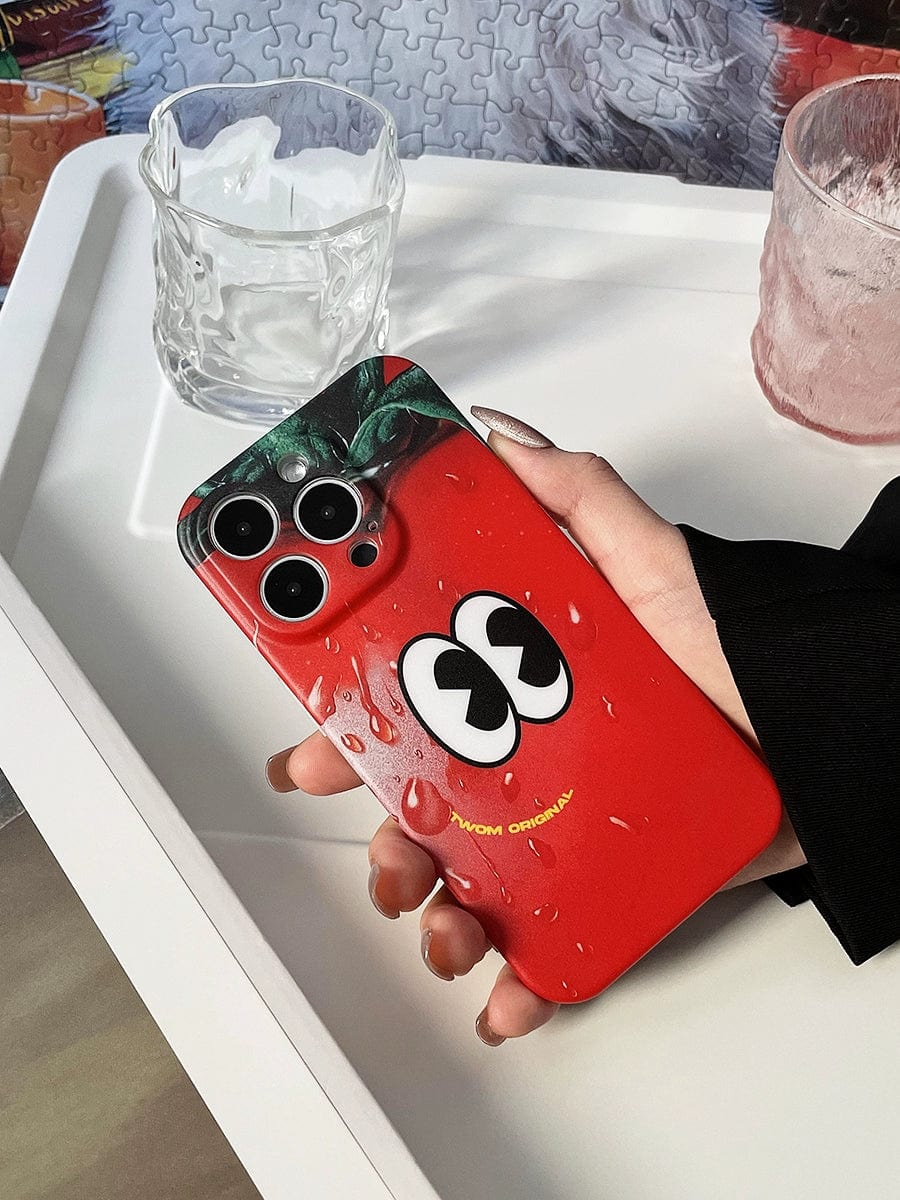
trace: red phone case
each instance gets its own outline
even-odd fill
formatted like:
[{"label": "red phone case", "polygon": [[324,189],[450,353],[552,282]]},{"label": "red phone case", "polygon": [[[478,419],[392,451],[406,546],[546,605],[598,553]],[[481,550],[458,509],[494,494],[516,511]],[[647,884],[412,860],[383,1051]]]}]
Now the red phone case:
[{"label": "red phone case", "polygon": [[[643,955],[766,846],[778,829],[781,807],[772,779],[758,758],[636,621],[606,583],[478,436],[425,372],[405,359],[385,357],[364,361],[193,492],[179,517],[179,544],[188,562],[410,837],[428,850],[452,894],[478,917],[493,943],[532,990],[552,1001],[571,1002],[593,996]],[[343,478],[357,487],[363,511],[359,528],[347,541],[325,546],[303,538],[293,518],[299,490],[318,477]],[[268,567],[286,555],[310,556],[325,568],[330,586],[323,607],[306,621],[287,623],[272,615],[260,599],[260,582]],[[262,495],[276,508],[280,527],[273,546],[248,561],[228,557],[212,542],[209,519],[224,497]],[[287,483],[277,469],[300,458],[308,471],[302,483]],[[371,566],[354,566],[349,553],[362,541],[379,552]]]}]

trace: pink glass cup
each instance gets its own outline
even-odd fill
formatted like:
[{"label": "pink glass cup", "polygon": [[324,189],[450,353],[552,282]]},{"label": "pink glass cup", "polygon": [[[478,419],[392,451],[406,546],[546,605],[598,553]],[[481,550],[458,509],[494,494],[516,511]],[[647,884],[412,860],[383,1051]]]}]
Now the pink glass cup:
[{"label": "pink glass cup", "polygon": [[760,315],[751,343],[757,379],[777,412],[830,436],[847,442],[876,443],[900,441],[900,75],[881,74],[844,80],[810,93],[793,108],[787,119],[775,171],[773,208],[761,262]]}]

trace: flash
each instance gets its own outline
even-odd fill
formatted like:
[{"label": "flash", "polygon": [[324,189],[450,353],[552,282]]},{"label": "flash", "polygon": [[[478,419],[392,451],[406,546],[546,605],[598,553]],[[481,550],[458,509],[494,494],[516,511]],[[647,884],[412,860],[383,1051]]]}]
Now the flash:
[{"label": "flash", "polygon": [[289,454],[282,457],[277,464],[277,473],[286,483],[299,483],[306,477],[309,468],[307,463],[299,454]]}]

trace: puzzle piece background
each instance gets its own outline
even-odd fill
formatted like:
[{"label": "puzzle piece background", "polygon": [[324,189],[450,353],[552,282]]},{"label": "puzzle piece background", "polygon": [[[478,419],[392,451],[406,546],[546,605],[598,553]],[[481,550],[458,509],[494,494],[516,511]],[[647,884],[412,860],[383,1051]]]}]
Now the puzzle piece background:
[{"label": "puzzle piece background", "polygon": [[[21,77],[86,92],[103,103],[107,132],[144,130],[152,106],[173,90],[205,81],[245,82],[297,75],[324,77],[371,95],[392,110],[404,155],[432,152],[672,173],[686,180],[758,187],[769,183],[784,114],[803,93],[824,82],[864,72],[900,70],[900,0],[342,0],[0,0],[0,79]],[[0,244],[14,223],[21,229],[24,194],[42,188],[14,157],[15,106],[0,93]],[[32,154],[46,176],[63,150],[51,127],[33,141]]]}]

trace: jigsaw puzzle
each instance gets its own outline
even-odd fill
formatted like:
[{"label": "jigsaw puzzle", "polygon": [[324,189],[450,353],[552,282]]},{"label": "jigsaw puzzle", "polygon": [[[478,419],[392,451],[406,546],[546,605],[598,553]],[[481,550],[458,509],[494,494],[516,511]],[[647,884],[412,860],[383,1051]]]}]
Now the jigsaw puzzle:
[{"label": "jigsaw puzzle", "polygon": [[687,181],[754,187],[769,185],[785,112],[806,92],[833,79],[877,71],[900,72],[900,0],[380,0],[0,0],[0,287],[8,282],[49,173],[65,152],[93,136],[145,130],[149,111],[165,94],[194,83],[241,82],[301,75],[328,78],[377,98],[395,115],[403,154],[439,153],[669,173]]}]

